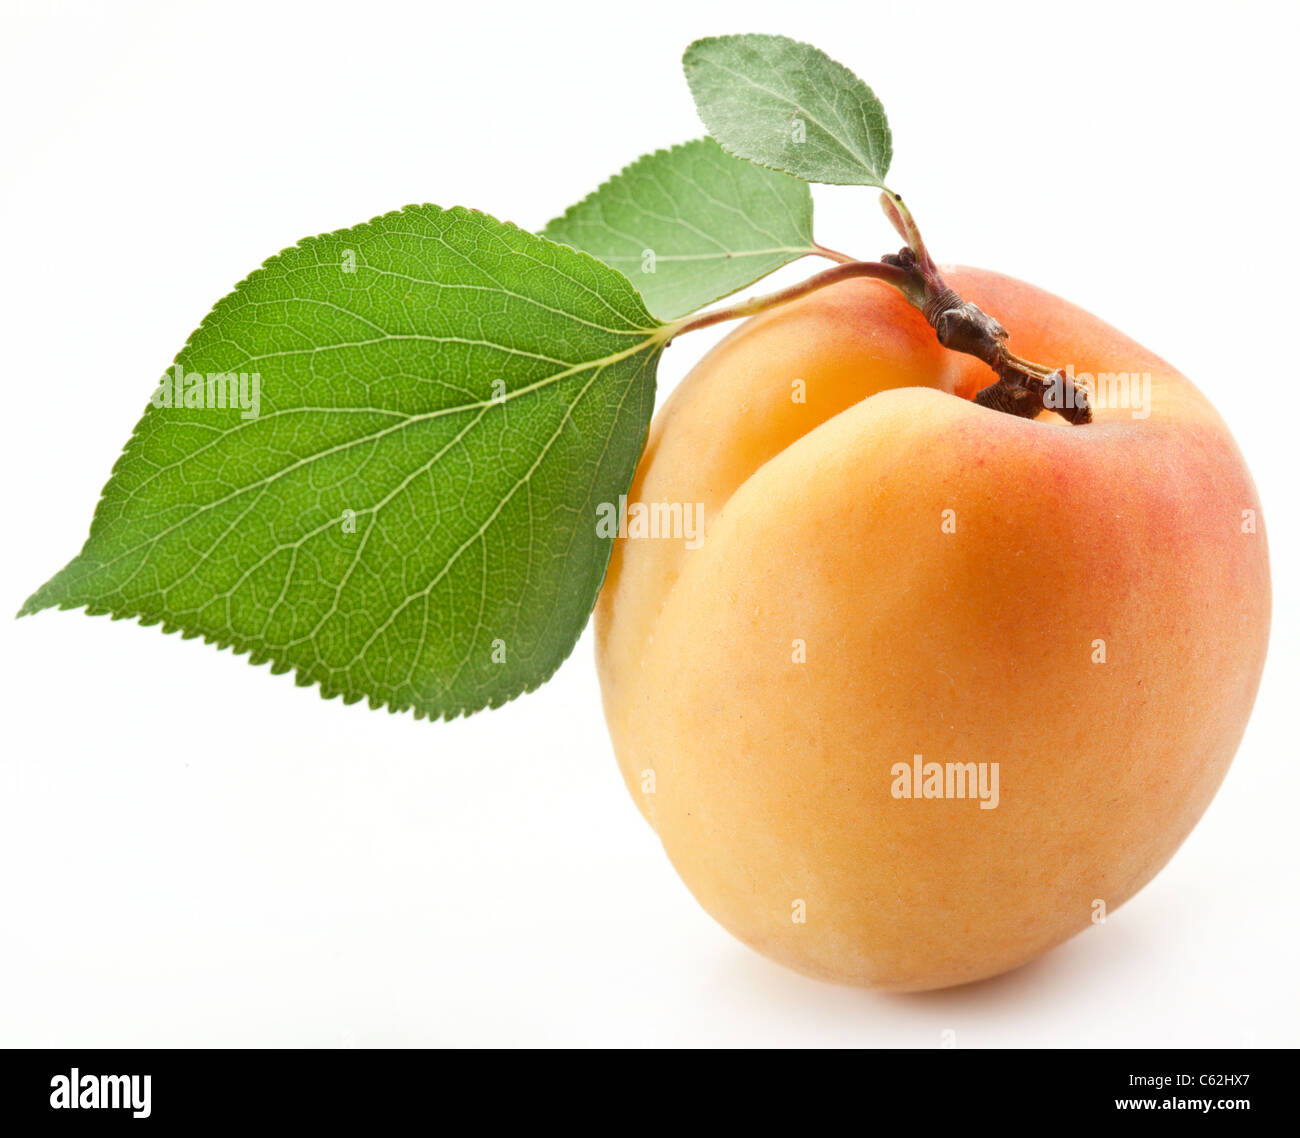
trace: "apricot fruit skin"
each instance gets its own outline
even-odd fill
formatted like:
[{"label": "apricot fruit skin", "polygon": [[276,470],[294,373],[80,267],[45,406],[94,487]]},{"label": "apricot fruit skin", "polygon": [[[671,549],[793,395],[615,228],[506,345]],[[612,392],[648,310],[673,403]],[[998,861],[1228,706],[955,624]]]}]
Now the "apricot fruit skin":
[{"label": "apricot fruit skin", "polygon": [[[1076,428],[1049,414],[1023,421],[969,402],[992,375],[978,361],[943,350],[919,314],[879,281],[849,280],[747,321],[699,363],[658,412],[628,501],[702,503],[707,534],[698,549],[681,540],[618,539],[596,613],[597,660],[607,721],[625,781],[684,882],[707,911],[745,944],[811,977],[886,990],[923,990],[978,980],[1019,966],[1082,930],[1140,890],[1172,856],[1211,801],[1241,740],[1263,668],[1271,609],[1267,548],[1256,490],[1227,428],[1205,398],[1168,364],[1086,312],[1033,287],[983,270],[945,269],[950,285],[1005,324],[1018,355],[1083,373],[1150,373],[1150,416],[1102,406],[1092,424]],[[919,754],[927,761],[999,763],[999,803],[893,797],[891,769]]]}]

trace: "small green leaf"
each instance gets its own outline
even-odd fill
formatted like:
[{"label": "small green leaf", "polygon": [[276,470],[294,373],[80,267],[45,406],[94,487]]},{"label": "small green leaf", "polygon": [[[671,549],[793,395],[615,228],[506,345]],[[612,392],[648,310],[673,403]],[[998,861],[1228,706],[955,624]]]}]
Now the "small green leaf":
[{"label": "small green leaf", "polygon": [[[114,467],[81,554],[26,602],[24,614],[54,606],[133,618],[232,648],[333,696],[441,718],[498,705],[544,682],[567,656],[588,618],[608,561],[612,541],[597,530],[598,507],[626,492],[647,434],[663,332],[624,277],[590,257],[470,210],[417,206],[301,243],[272,258],[217,304],[183,349]],[[186,378],[176,407],[175,370]]]},{"label": "small green leaf", "polygon": [[545,227],[542,235],[586,251],[629,277],[652,312],[662,319],[674,319],[743,288],[793,260],[817,252],[812,233],[812,199],[807,183],[727,155],[715,141],[706,137],[642,157]]},{"label": "small green leaf", "polygon": [[698,110],[709,131],[727,151],[758,164],[813,182],[883,186],[891,158],[891,137],[884,110],[870,88],[847,69],[813,46],[775,35],[740,35],[700,39],[684,53],[683,66]]}]

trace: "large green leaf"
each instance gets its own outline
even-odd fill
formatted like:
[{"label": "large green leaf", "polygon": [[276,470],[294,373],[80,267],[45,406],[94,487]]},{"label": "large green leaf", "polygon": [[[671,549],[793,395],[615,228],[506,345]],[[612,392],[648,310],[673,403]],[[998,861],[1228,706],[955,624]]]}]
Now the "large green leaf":
[{"label": "large green leaf", "polygon": [[544,228],[542,235],[587,251],[628,276],[655,315],[667,320],[682,316],[750,284],[787,263],[818,251],[813,239],[811,194],[807,183],[730,156],[712,139],[701,139],[644,156]]},{"label": "large green leaf", "polygon": [[700,39],[684,53],[683,66],[698,109],[711,134],[732,154],[812,182],[882,186],[891,160],[891,136],[883,108],[869,87],[849,70],[810,45],[776,35],[738,35]]},{"label": "large green leaf", "polygon": [[331,695],[439,717],[497,705],[546,680],[568,654],[590,613],[610,553],[610,539],[597,532],[597,507],[625,493],[645,441],[664,332],[624,277],[591,257],[472,211],[419,205],[301,243],[271,259],[216,305],[176,359],[183,375],[244,373],[241,405],[213,406],[220,384],[187,385],[181,393],[207,406],[169,406],[161,385],[112,472],[81,554],[26,602],[24,614],[53,606],[141,619],[245,653]]}]

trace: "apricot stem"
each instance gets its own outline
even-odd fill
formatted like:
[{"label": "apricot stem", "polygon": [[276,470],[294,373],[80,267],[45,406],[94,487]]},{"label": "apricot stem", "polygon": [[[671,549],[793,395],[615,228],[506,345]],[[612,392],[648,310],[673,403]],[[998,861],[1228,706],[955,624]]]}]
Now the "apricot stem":
[{"label": "apricot stem", "polygon": [[915,276],[899,266],[886,263],[848,260],[785,289],[766,294],[726,307],[684,317],[665,326],[664,342],[669,343],[682,333],[702,329],[725,321],[752,316],[845,280],[861,277],[883,280],[903,292],[914,305],[920,306],[921,297]]},{"label": "apricot stem", "polygon": [[857,259],[851,256],[829,248],[814,241],[813,246],[816,255],[841,263],[849,263]]},{"label": "apricot stem", "polygon": [[944,347],[977,357],[991,368],[998,379],[975,394],[975,404],[1024,418],[1035,418],[1044,408],[1054,410],[1074,426],[1092,421],[1092,410],[1086,390],[1076,386],[1064,370],[1046,367],[1021,358],[1005,347],[1008,334],[1001,324],[948,286],[925,245],[913,216],[897,193],[885,189],[880,200],[890,222],[908,244],[897,254],[885,255],[880,262],[860,262],[836,251],[817,244],[818,254],[841,263],[794,286],[700,314],[692,314],[664,326],[661,335],[666,346],[682,333],[709,327],[722,322],[756,315],[844,280],[861,277],[881,280],[898,289],[913,306],[920,310]]},{"label": "apricot stem", "polygon": [[987,364],[998,377],[996,382],[979,390],[974,401],[981,406],[1022,417],[1034,418],[1044,407],[1055,411],[1075,426],[1092,422],[1092,411],[1086,390],[1076,387],[1065,371],[1037,364],[1017,356],[1005,346],[1008,334],[999,322],[949,288],[924,243],[917,223],[899,195],[886,189],[881,196],[881,204],[888,219],[907,244],[899,253],[882,258],[883,262],[912,273],[921,286],[924,301],[919,306],[944,347],[975,356]]},{"label": "apricot stem", "polygon": [[937,287],[936,292],[944,287],[937,268],[926,247],[914,218],[903,202],[901,195],[886,189],[881,195],[881,203],[886,216],[914,254],[916,272],[927,282],[927,289],[933,282]]}]

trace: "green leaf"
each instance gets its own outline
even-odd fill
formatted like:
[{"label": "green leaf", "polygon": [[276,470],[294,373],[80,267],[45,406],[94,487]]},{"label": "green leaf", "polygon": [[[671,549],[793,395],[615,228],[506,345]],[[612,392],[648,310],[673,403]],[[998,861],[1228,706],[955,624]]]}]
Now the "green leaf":
[{"label": "green leaf", "polygon": [[207,406],[168,406],[170,387],[161,384],[112,472],[81,554],[26,602],[24,614],[54,606],[129,617],[225,646],[320,686],[322,695],[443,718],[502,703],[548,679],[571,650],[592,609],[612,543],[597,531],[597,509],[627,491],[647,433],[664,333],[624,277],[588,256],[470,210],[418,205],[302,243],[272,258],[217,304],[176,359],[183,374],[242,373],[241,401],[206,381],[183,392]]},{"label": "green leaf", "polygon": [[812,236],[812,199],[807,183],[727,155],[712,139],[705,138],[642,157],[545,227],[542,235],[590,253],[629,277],[653,313],[665,320],[683,316],[755,282],[781,266],[818,250]]},{"label": "green leaf", "polygon": [[812,182],[883,186],[891,158],[891,136],[883,108],[869,87],[847,69],[810,45],[775,35],[741,35],[700,39],[684,53],[683,66],[699,112],[708,129],[727,151],[756,163]]}]

